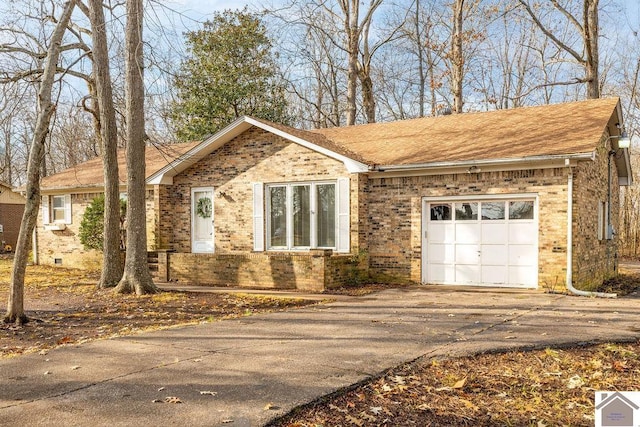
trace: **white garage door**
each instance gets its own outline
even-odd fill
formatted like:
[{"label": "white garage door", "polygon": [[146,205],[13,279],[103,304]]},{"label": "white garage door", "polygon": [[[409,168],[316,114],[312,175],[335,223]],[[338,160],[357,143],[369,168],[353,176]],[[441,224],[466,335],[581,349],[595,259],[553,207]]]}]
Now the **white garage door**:
[{"label": "white garage door", "polygon": [[520,287],[537,287],[538,271],[538,234],[537,205],[535,197],[523,195],[500,199],[481,199],[425,200],[423,204],[423,282],[428,283]]}]

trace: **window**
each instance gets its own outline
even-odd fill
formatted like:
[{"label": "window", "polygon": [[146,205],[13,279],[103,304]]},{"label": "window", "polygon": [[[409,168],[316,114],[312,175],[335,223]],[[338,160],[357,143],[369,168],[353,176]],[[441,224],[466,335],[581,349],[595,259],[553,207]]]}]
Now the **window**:
[{"label": "window", "polygon": [[459,221],[460,220],[478,220],[478,203],[472,202],[474,203],[456,203],[455,208],[455,219]]},{"label": "window", "polygon": [[529,220],[534,218],[534,202],[530,200],[526,201],[513,201],[509,202],[509,220]]},{"label": "window", "polygon": [[505,202],[483,202],[481,208],[481,214],[483,220],[505,220]]},{"label": "window", "polygon": [[336,200],[336,184],[323,182],[319,183],[312,182],[310,183],[280,184],[266,186],[267,215],[267,248],[281,250],[316,248],[336,248],[337,207]]},{"label": "window", "polygon": [[444,220],[448,221],[451,220],[451,205],[447,203],[442,204],[432,204],[430,207],[430,217],[432,221],[440,221]]},{"label": "window", "polygon": [[43,224],[57,223],[68,224],[72,223],[71,208],[71,197],[70,193],[65,195],[42,196],[42,204]]},{"label": "window", "polygon": [[64,222],[65,218],[65,196],[52,196],[52,200],[51,219],[52,222]]}]

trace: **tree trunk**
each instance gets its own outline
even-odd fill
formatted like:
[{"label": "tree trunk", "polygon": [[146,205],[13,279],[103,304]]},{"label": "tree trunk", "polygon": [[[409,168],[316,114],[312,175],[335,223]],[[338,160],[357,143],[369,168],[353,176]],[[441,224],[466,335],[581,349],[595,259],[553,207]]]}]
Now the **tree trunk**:
[{"label": "tree trunk", "polygon": [[128,202],[126,236],[127,246],[125,263],[123,276],[116,288],[116,292],[142,294],[158,292],[148,269],[147,254],[146,214],[145,149],[144,91],[143,80],[143,59],[142,26],[143,11],[142,0],[127,0],[126,5],[127,20],[125,34],[126,69],[125,73],[126,117],[127,131],[126,136],[127,182]]},{"label": "tree trunk", "polygon": [[454,0],[453,7],[453,28],[452,37],[451,60],[451,83],[453,99],[453,113],[463,113],[463,87],[464,65],[464,58],[462,49],[463,29],[463,14],[464,0]]},{"label": "tree trunk", "polygon": [[598,66],[599,66],[598,27],[598,4],[599,0],[584,0],[584,32],[585,54],[585,75],[587,87],[587,98],[592,99],[600,98],[600,86]]},{"label": "tree trunk", "polygon": [[40,203],[40,170],[44,155],[44,146],[49,129],[51,117],[55,110],[55,106],[52,102],[51,95],[63,38],[73,10],[75,6],[75,0],[69,0],[64,5],[63,11],[52,34],[38,94],[38,113],[35,130],[32,137],[27,170],[26,203],[14,256],[7,310],[4,322],[21,324],[28,320],[24,312],[24,282],[28,255],[31,245],[31,239],[36,222]]},{"label": "tree trunk", "polygon": [[103,268],[98,288],[115,287],[123,275],[123,268],[120,256],[120,213],[119,184],[117,154],[117,128],[110,73],[106,28],[102,0],[89,0],[89,8],[92,32],[93,46],[93,66],[97,97],[96,103],[99,114],[99,121],[100,137],[102,144],[103,168],[105,195],[103,239]]},{"label": "tree trunk", "polygon": [[348,57],[347,78],[347,101],[346,111],[347,115],[346,120],[348,126],[355,124],[356,118],[356,101],[358,70],[358,57],[359,47],[358,49],[359,35],[358,23],[359,17],[359,0],[342,0],[341,3],[345,17],[347,41],[347,53]]}]

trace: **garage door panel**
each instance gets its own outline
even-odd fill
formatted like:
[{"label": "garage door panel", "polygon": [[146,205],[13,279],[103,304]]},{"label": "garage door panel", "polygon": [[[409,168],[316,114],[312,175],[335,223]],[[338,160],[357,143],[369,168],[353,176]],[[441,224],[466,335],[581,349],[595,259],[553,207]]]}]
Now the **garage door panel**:
[{"label": "garage door panel", "polygon": [[447,243],[455,243],[455,231],[454,224],[450,223],[436,222],[430,222],[428,230],[428,238],[430,242]]},{"label": "garage door panel", "polygon": [[479,265],[462,265],[458,264],[455,269],[455,283],[464,284],[477,284],[480,277],[481,270]]},{"label": "garage door panel", "polygon": [[428,247],[428,255],[431,262],[436,263],[455,263],[455,256],[454,245],[441,244],[431,243]]},{"label": "garage door panel", "polygon": [[509,256],[508,263],[511,265],[526,266],[530,266],[537,265],[537,253],[536,248],[532,245],[509,245]]},{"label": "garage door panel", "polygon": [[483,266],[482,269],[482,283],[485,284],[500,285],[504,285],[508,283],[508,270],[506,266],[502,265],[503,266],[489,266],[491,267]]},{"label": "garage door panel", "polygon": [[486,222],[486,221],[481,224],[482,230],[481,238],[483,244],[507,244],[509,236],[505,227],[505,223],[501,221],[496,223],[497,222]]},{"label": "garage door panel", "polygon": [[533,266],[509,266],[509,283],[512,285],[519,285],[529,287],[537,287],[537,267]]},{"label": "garage door panel", "polygon": [[455,269],[454,265],[450,264],[430,264],[429,269],[429,283],[455,283]]},{"label": "garage door panel", "polygon": [[465,244],[480,243],[480,227],[478,223],[462,222],[455,224],[455,242]]},{"label": "garage door panel", "polygon": [[516,244],[525,244],[530,245],[535,235],[537,237],[537,225],[534,223],[529,221],[523,222],[518,221],[514,221],[509,224],[509,228],[508,232],[509,236],[509,243]]},{"label": "garage door panel", "polygon": [[481,252],[481,261],[482,265],[506,265],[509,255],[508,249],[507,245],[489,245],[483,244]]},{"label": "garage door panel", "polygon": [[480,246],[476,244],[457,244],[455,247],[455,262],[459,264],[478,264],[480,251]]}]

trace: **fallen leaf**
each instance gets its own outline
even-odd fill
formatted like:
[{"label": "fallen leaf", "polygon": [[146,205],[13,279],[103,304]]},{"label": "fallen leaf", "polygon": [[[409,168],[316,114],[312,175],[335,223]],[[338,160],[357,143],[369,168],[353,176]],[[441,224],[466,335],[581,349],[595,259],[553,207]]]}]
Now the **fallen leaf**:
[{"label": "fallen leaf", "polygon": [[464,399],[460,399],[460,400],[467,408],[472,409],[475,411],[476,411],[479,409],[475,404],[468,400]]},{"label": "fallen leaf", "polygon": [[364,412],[362,412],[361,411],[360,416],[370,422],[374,422],[376,421],[376,417],[372,415],[368,414]]},{"label": "fallen leaf", "polygon": [[370,407],[370,411],[377,415],[379,415],[383,408],[381,407]]},{"label": "fallen leaf", "polygon": [[348,415],[347,414],[346,419],[349,423],[359,426],[357,427],[362,427],[364,424],[364,422],[352,416]]},{"label": "fallen leaf", "polygon": [[345,414],[349,412],[348,411],[344,409],[342,409],[335,405],[331,404],[330,403],[329,408]]},{"label": "fallen leaf", "polygon": [[455,389],[459,389],[463,388],[466,382],[467,378],[466,377],[458,381],[454,384],[452,388]]},{"label": "fallen leaf", "polygon": [[584,383],[583,379],[578,375],[575,375],[568,379],[567,387],[570,389],[574,389],[582,386]]}]

